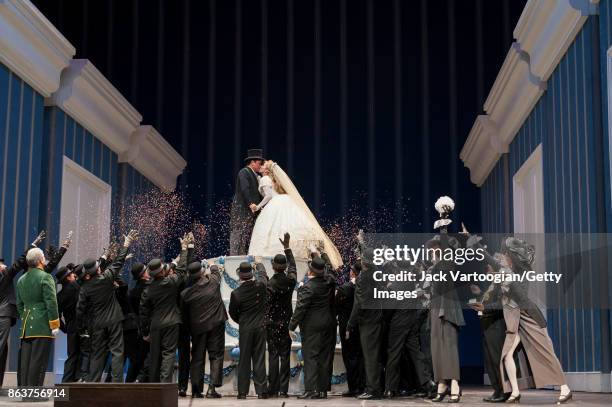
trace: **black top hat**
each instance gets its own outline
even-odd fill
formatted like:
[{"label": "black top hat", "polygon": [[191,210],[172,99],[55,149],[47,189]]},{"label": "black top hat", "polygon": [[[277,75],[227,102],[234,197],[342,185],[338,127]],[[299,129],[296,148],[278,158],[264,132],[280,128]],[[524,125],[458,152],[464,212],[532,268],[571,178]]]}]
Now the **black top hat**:
[{"label": "black top hat", "polygon": [[59,268],[55,275],[58,281],[61,283],[63,280],[65,278],[70,274],[72,273],[72,269],[66,266],[64,266]]},{"label": "black top hat", "polygon": [[99,267],[99,263],[94,259],[91,258],[86,260],[83,263],[83,269],[86,274],[90,274],[91,275],[96,273]]},{"label": "black top hat", "polygon": [[161,259],[153,259],[148,263],[147,268],[151,276],[154,277],[160,273],[161,271],[165,269],[165,265],[162,263]]},{"label": "black top hat", "polygon": [[192,275],[198,273],[202,270],[202,264],[200,261],[196,261],[189,264],[188,269],[189,274]]},{"label": "black top hat", "polygon": [[325,262],[321,257],[315,257],[309,263],[309,269],[314,273],[318,275],[322,274],[325,270],[326,263]]},{"label": "black top hat", "polygon": [[0,262],[4,263],[5,261],[5,259],[1,257],[0,258]]},{"label": "black top hat", "polygon": [[286,269],[287,265],[287,259],[285,255],[281,254],[276,254],[272,261],[272,266],[274,270],[283,271]]},{"label": "black top hat", "polygon": [[247,157],[243,161],[248,162],[251,160],[260,160],[264,161],[265,160],[263,156],[263,149],[249,149],[247,153]]},{"label": "black top hat", "polygon": [[145,266],[143,263],[137,262],[132,265],[131,272],[132,276],[134,280],[138,280],[143,274],[145,270]]},{"label": "black top hat", "polygon": [[253,276],[253,270],[251,264],[248,262],[241,262],[239,266],[236,270],[236,271],[238,275],[241,280],[250,280]]}]

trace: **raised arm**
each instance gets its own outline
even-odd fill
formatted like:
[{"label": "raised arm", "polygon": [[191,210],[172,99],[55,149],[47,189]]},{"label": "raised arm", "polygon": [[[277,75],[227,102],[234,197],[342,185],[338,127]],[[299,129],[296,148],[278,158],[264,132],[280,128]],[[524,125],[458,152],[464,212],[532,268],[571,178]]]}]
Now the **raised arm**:
[{"label": "raised arm", "polygon": [[282,240],[279,237],[279,240],[283,246],[285,255],[287,260],[287,277],[297,281],[297,268],[294,256],[290,247],[290,237],[289,233],[285,233]]},{"label": "raised arm", "polygon": [[111,265],[104,271],[104,275],[106,279],[107,278],[115,280],[120,273],[123,267],[128,251],[130,247],[138,238],[138,232],[134,230],[130,230],[128,234],[124,236],[124,243],[118,254]]},{"label": "raised arm", "polygon": [[44,271],[48,273],[52,273],[56,268],[72,243],[72,237],[73,233],[71,230],[66,237],[64,241],[55,255],[52,259],[50,259],[46,266]]}]

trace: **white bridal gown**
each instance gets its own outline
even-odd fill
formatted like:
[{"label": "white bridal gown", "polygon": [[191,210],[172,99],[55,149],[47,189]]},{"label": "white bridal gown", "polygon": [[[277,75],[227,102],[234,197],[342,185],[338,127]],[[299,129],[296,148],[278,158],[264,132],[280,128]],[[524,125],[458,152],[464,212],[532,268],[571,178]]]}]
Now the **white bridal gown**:
[{"label": "white bridal gown", "polygon": [[292,197],[287,194],[280,194],[274,188],[272,180],[269,176],[263,176],[259,182],[259,191],[264,198],[257,207],[262,209],[254,225],[248,253],[255,256],[272,256],[284,252],[283,247],[279,240],[287,231],[290,235],[290,244],[295,257],[309,258],[307,247],[311,243],[323,242],[324,238],[320,227],[316,221],[297,204]]}]

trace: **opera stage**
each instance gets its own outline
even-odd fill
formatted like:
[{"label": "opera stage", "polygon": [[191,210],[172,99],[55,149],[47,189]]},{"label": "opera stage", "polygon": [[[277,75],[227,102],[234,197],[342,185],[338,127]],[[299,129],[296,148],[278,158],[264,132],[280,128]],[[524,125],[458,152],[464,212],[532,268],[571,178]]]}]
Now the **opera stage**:
[{"label": "opera stage", "polygon": [[[440,405],[429,401],[425,401],[421,399],[404,398],[398,399],[361,402],[351,398],[343,398],[339,396],[333,396],[325,400],[299,400],[294,397],[287,399],[277,399],[259,400],[255,397],[250,397],[246,400],[238,400],[234,397],[229,396],[218,400],[204,399],[196,399],[186,398],[178,400],[178,407],[194,406],[276,406],[293,407],[316,406],[320,407],[331,406],[335,407],[360,405],[365,406],[417,406]],[[612,393],[592,393],[574,392],[574,399],[567,406],[612,406]],[[532,406],[555,405],[557,392],[542,390],[529,390],[522,393],[521,406]],[[464,394],[460,404],[467,406],[490,406],[493,404],[482,402],[482,398],[490,394],[490,388],[486,387],[464,388]],[[53,406],[53,401],[33,403],[19,403],[20,406]],[[0,407],[17,405],[14,400],[10,400],[6,397],[0,397]],[[56,406],[62,407],[63,402],[57,402]]]}]

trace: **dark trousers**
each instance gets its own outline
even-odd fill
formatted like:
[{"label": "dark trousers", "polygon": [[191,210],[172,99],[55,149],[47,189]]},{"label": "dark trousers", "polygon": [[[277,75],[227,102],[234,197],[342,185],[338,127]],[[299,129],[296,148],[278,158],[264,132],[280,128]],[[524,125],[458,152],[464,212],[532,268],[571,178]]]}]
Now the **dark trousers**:
[{"label": "dark trousers", "polygon": [[39,386],[43,386],[52,340],[49,338],[29,338],[21,340],[20,365],[20,386],[26,386],[30,387]]},{"label": "dark trousers", "polygon": [[424,357],[424,361],[427,366],[429,371],[433,372],[431,352],[431,340],[430,325],[429,310],[426,309],[418,311],[419,339],[420,349]]},{"label": "dark trousers", "polygon": [[360,341],[359,330],[357,327],[350,332],[349,339],[346,339],[346,325],[340,325],[340,336],[342,351],[342,356],[346,371],[348,390],[351,392],[363,392],[365,385],[365,372],[363,354]]},{"label": "dark trousers", "polygon": [[79,367],[79,376],[78,380],[86,381],[89,377],[91,357],[91,336],[89,337],[80,337],[79,355],[79,359],[78,363]]},{"label": "dark trousers", "polygon": [[407,318],[399,323],[392,321],[389,328],[387,347],[387,358],[385,376],[385,384],[386,390],[397,392],[399,390],[401,374],[400,370],[402,359],[404,354],[410,358],[418,384],[423,385],[432,380],[432,373],[425,361],[425,357],[420,349],[419,336],[419,326],[415,309],[401,314]]},{"label": "dark trousers", "polygon": [[330,329],[316,330],[303,329],[300,327],[302,334],[302,348],[304,363],[304,379],[305,391],[326,392],[330,383],[329,368],[330,346]]},{"label": "dark trousers", "polygon": [[380,346],[382,334],[382,323],[368,323],[359,325],[360,340],[364,358],[364,364],[366,376],[366,392],[377,394],[381,393],[381,376],[380,353]]},{"label": "dark trousers", "polygon": [[8,354],[8,339],[10,335],[10,331],[12,324],[12,318],[8,317],[0,317],[0,387],[2,386],[4,377],[6,362]]},{"label": "dark trousers", "polygon": [[177,348],[178,344],[179,328],[179,323],[171,326],[151,331],[150,334],[150,373],[149,382],[156,382],[169,383],[173,381],[173,374]]},{"label": "dark trousers", "polygon": [[66,334],[67,340],[67,358],[64,364],[64,372],[62,378],[62,383],[66,383],[75,382],[79,380],[80,376],[79,360],[80,352],[80,338],[78,333],[74,332]]},{"label": "dark trousers", "polygon": [[146,355],[148,352],[149,344],[142,339],[137,329],[132,329],[130,330],[124,331],[124,335],[125,361],[129,360],[129,364],[126,376],[125,382],[130,383],[137,380],[142,381],[142,372]]},{"label": "dark trousers", "polygon": [[274,395],[280,392],[287,393],[288,391],[290,375],[290,354],[292,341],[288,334],[288,325],[272,325],[267,327],[268,359],[268,367],[269,393]]},{"label": "dark trousers", "polygon": [[250,381],[251,367],[253,374],[253,381],[255,386],[255,390],[258,395],[267,393],[265,360],[266,340],[265,331],[257,330],[240,330],[239,341],[240,357],[238,365],[238,394],[248,394],[250,385]]},{"label": "dark trousers", "polygon": [[189,381],[190,369],[191,336],[187,327],[186,324],[181,324],[179,328],[178,349],[178,386],[179,390],[187,390]]},{"label": "dark trousers", "polygon": [[206,331],[193,336],[193,342],[191,364],[191,372],[192,394],[203,393],[203,379],[205,368],[205,357],[207,352],[210,364],[210,385],[217,387],[222,386],[223,372],[223,363],[225,343],[225,324],[221,323],[215,328],[209,331]]},{"label": "dark trousers", "polygon": [[495,395],[500,396],[504,393],[500,373],[501,355],[506,333],[506,326],[502,312],[489,316],[485,316],[481,317],[480,322],[483,333],[483,343],[484,367],[494,390]]},{"label": "dark trousers", "polygon": [[255,221],[257,215],[252,215],[247,213],[236,216],[235,214],[230,221],[230,256],[241,255],[247,255],[248,250]]},{"label": "dark trousers", "polygon": [[91,358],[89,378],[88,381],[95,382],[99,382],[103,374],[109,351],[112,358],[112,382],[123,382],[123,356],[124,348],[122,322],[118,322],[109,326],[97,330],[92,333],[91,340]]}]

